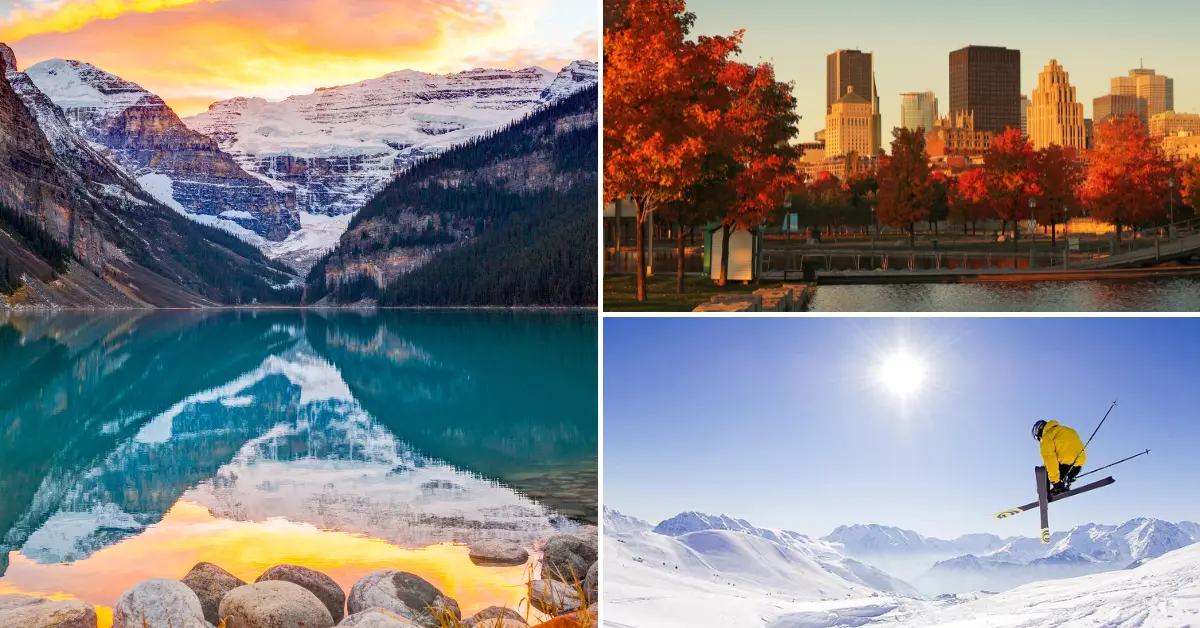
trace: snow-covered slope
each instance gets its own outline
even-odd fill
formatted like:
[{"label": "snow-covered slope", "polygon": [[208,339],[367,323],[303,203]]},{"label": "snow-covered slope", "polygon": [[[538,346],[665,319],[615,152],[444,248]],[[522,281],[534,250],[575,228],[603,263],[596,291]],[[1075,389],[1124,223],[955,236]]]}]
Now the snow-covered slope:
[{"label": "snow-covered slope", "polygon": [[1031,584],[997,595],[958,605],[941,605],[878,625],[900,627],[945,628],[1075,628],[1114,627],[1185,628],[1200,625],[1200,546],[1193,545],[1169,553],[1136,568],[1049,582]]},{"label": "snow-covered slope", "polygon": [[[209,137],[187,128],[161,98],[137,85],[84,62],[52,59],[28,67],[24,75],[51,101],[61,109],[73,128],[95,148],[106,153],[157,200],[192,217],[208,218],[200,221],[245,236],[251,233],[278,242],[300,227],[297,215],[282,208],[274,188],[247,173]],[[50,140],[62,134],[55,118],[38,114],[39,121]]]},{"label": "snow-covered slope", "polygon": [[620,512],[605,506],[603,509],[603,525],[606,533],[615,534],[633,532],[649,531],[653,526],[648,522],[639,518],[626,515]]},{"label": "snow-covered slope", "polygon": [[1179,526],[1170,522],[1149,518],[1135,518],[1119,526],[1096,524],[1087,524],[1052,535],[1050,544],[1042,544],[1038,539],[1026,538],[1013,539],[997,550],[977,556],[969,554],[938,562],[915,582],[926,591],[959,592],[978,589],[1003,590],[1031,582],[1123,569],[1132,564],[1146,561],[1194,543],[1195,539]]},{"label": "snow-covered slope", "polygon": [[[406,70],[349,85],[327,88],[274,103],[261,98],[237,98],[215,103],[205,112],[183,120],[191,128],[217,140],[222,149],[233,155],[244,168],[272,186],[280,194],[286,206],[308,214],[338,216],[357,211],[394,176],[418,160],[496,130],[541,107],[597,82],[597,64],[578,60],[557,73],[534,67],[518,71],[479,69],[444,76]],[[288,247],[287,260],[303,265],[337,243],[336,236],[329,240],[314,238]]]}]

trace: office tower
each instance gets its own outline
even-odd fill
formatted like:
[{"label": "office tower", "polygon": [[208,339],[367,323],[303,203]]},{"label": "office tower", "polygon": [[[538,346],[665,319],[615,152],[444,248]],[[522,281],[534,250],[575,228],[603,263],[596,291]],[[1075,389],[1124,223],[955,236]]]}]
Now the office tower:
[{"label": "office tower", "polygon": [[938,106],[937,99],[932,91],[912,92],[901,94],[901,127],[913,130],[923,129],[924,133],[932,130],[935,122],[938,118]]},{"label": "office tower", "polygon": [[1076,91],[1069,81],[1069,73],[1053,58],[1038,76],[1038,87],[1031,93],[1031,104],[1028,114],[1028,134],[1035,150],[1053,145],[1075,148],[1078,152],[1087,148],[1086,131],[1082,104],[1076,101]]},{"label": "office tower", "polygon": [[832,104],[846,94],[851,87],[862,97],[866,98],[868,94],[874,94],[874,76],[873,53],[856,50],[838,50],[827,56],[827,114],[832,113]]},{"label": "office tower", "polygon": [[1128,76],[1111,78],[1110,94],[1122,96],[1134,96],[1137,100],[1137,113],[1144,122],[1148,122],[1150,116],[1174,110],[1174,100],[1173,79],[1155,73],[1153,69],[1140,68],[1129,71]]},{"label": "office tower", "polygon": [[950,91],[949,113],[953,115],[972,113],[976,130],[1000,133],[1007,128],[1020,128],[1020,51],[1000,47],[978,46],[969,46],[949,53]]},{"label": "office tower", "polygon": [[1127,115],[1138,115],[1138,98],[1134,95],[1109,94],[1104,96],[1098,97],[1093,100],[1093,118],[1096,124],[1100,124],[1110,119]]},{"label": "office tower", "polygon": [[1179,135],[1181,131],[1190,134],[1200,135],[1200,114],[1192,113],[1179,113],[1172,111],[1169,111],[1150,116],[1148,123],[1149,136],[1153,138],[1160,138]]},{"label": "office tower", "polygon": [[1020,98],[1021,130],[1024,137],[1028,137],[1028,110],[1031,105],[1031,100],[1026,95],[1022,94]]},{"label": "office tower", "polygon": [[875,141],[872,135],[874,128],[874,107],[867,99],[857,94],[853,86],[850,86],[846,94],[833,103],[831,111],[826,117],[825,138],[827,158],[840,157],[852,152],[862,156],[873,156],[872,147]]}]

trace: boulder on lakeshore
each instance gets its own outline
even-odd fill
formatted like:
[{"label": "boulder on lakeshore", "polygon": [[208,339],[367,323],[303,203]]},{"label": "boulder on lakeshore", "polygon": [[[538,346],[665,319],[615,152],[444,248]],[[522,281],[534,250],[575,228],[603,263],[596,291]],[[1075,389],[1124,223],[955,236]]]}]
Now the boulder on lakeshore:
[{"label": "boulder on lakeshore", "polygon": [[202,606],[199,598],[193,590],[178,580],[161,578],[142,581],[123,593],[113,607],[113,628],[142,628],[146,626],[170,626],[174,628],[211,628],[211,624],[205,620]]},{"label": "boulder on lakeshore", "polygon": [[206,562],[202,562],[195,565],[181,581],[185,585],[193,591],[200,600],[205,620],[214,625],[219,624],[221,620],[219,616],[219,606],[222,598],[230,591],[247,583],[214,564]]},{"label": "boulder on lakeshore", "polygon": [[521,565],[527,562],[529,557],[528,551],[518,543],[514,541],[495,539],[488,539],[472,543],[469,547],[469,558],[474,564],[484,566],[512,566]]},{"label": "boulder on lakeshore", "polygon": [[340,622],[345,615],[346,594],[332,578],[321,572],[297,565],[281,564],[272,567],[259,576],[256,582],[275,581],[284,581],[299,585],[315,595],[326,607],[335,623]]},{"label": "boulder on lakeshore", "polygon": [[332,628],[334,623],[328,609],[314,594],[299,585],[285,581],[267,581],[242,586],[227,593],[220,605],[220,615],[226,620],[226,628]]},{"label": "boulder on lakeshore", "polygon": [[585,624],[583,615],[588,615],[588,620],[585,625],[592,626],[599,626],[598,615],[595,609],[591,609],[585,612],[583,611],[557,617],[536,626],[533,628],[578,628]]},{"label": "boulder on lakeshore", "polygon": [[559,615],[579,610],[583,605],[576,588],[556,580],[545,579],[529,581],[529,600],[531,605],[544,613],[551,615]]},{"label": "boulder on lakeshore", "polygon": [[44,597],[18,594],[1,594],[0,599],[0,626],[7,627],[36,628],[97,628],[97,616],[95,610],[91,605],[79,600],[53,601]]},{"label": "boulder on lakeshore", "polygon": [[592,605],[598,603],[598,562],[592,564],[587,573],[584,583],[584,592],[588,605]]},{"label": "boulder on lakeshore", "polygon": [[359,628],[419,628],[419,625],[397,614],[382,608],[375,608],[347,616],[337,626],[351,626]]},{"label": "boulder on lakeshore", "polygon": [[365,575],[354,584],[347,599],[347,610],[352,614],[375,608],[383,608],[428,628],[439,628],[443,625],[437,616],[450,614],[456,620],[461,620],[461,612],[456,601],[442,594],[436,587],[415,574],[393,570],[382,570]]},{"label": "boulder on lakeshore", "polygon": [[497,606],[490,606],[462,621],[463,628],[491,628],[492,624],[500,623],[496,620],[502,620],[503,628],[527,628],[528,624],[522,616],[514,610]]},{"label": "boulder on lakeshore", "polygon": [[598,560],[597,542],[593,539],[586,540],[574,535],[560,534],[550,538],[545,545],[540,573],[542,579],[551,579],[570,584],[582,583],[590,566]]}]

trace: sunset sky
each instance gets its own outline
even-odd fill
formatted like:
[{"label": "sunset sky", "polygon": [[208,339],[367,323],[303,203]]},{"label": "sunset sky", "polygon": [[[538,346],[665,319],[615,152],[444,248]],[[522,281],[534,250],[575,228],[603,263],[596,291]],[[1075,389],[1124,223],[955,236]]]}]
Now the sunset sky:
[{"label": "sunset sky", "polygon": [[597,59],[598,10],[592,3],[549,0],[0,0],[0,41],[14,48],[21,69],[50,58],[81,60],[139,84],[165,98],[182,117],[205,110],[214,101],[237,96],[262,96],[273,100],[319,88],[352,83],[404,69],[443,73],[482,67],[518,69],[538,65],[554,71],[576,59]]}]

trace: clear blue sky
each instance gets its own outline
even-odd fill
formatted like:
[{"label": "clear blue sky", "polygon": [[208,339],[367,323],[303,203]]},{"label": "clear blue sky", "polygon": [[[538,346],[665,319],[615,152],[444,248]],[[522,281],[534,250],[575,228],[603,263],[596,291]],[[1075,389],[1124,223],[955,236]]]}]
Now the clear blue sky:
[{"label": "clear blue sky", "polygon": [[[1034,536],[1038,528],[1036,511],[1001,521],[991,514],[1036,499],[1032,468],[1041,461],[1030,428],[1039,417],[1061,421],[1088,437],[1114,398],[1120,402],[1087,452],[1092,469],[1150,447],[1152,453],[1111,469],[1117,484],[1052,505],[1050,523],[1056,531],[1087,522],[1118,523],[1139,516],[1200,521],[1196,484],[1200,480],[1199,319],[1075,318],[608,318],[604,329],[604,505],[656,522],[685,510],[731,514],[759,525],[823,536],[839,524],[882,523],[945,538],[971,532]],[[879,365],[901,345],[927,365],[927,381],[905,400],[878,384]]]},{"label": "clear blue sky", "polygon": [[1195,35],[1200,19],[1200,3],[1193,0],[1143,0],[1135,3],[1110,0],[1028,0],[936,2],[925,0],[861,0],[851,3],[784,0],[687,0],[688,8],[697,14],[696,33],[723,34],[746,28],[743,62],[772,61],[781,80],[795,81],[799,104],[801,140],[811,140],[814,132],[824,127],[826,55],[840,48],[874,51],[885,144],[890,142],[890,130],[899,124],[900,92],[934,90],[943,116],[949,110],[948,52],[969,45],[993,45],[1019,49],[1022,55],[1022,91],[1028,95],[1037,85],[1037,75],[1052,57],[1066,68],[1087,117],[1092,116],[1092,99],[1108,93],[1112,76],[1124,76],[1144,58],[1146,66],[1175,79],[1175,110],[1200,113],[1200,45]]}]

